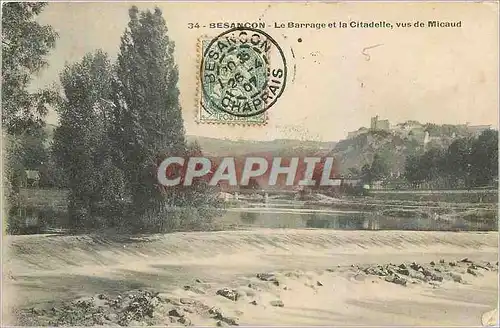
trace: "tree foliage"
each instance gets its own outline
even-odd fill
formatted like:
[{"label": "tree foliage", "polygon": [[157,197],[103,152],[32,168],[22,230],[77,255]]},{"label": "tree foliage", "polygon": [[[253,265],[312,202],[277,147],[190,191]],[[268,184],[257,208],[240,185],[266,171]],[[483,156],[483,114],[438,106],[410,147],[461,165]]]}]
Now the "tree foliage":
[{"label": "tree foliage", "polygon": [[107,55],[98,50],[95,54],[87,54],[81,62],[66,66],[61,75],[61,82],[64,89],[65,98],[58,107],[60,119],[60,126],[56,130],[54,138],[54,153],[57,163],[65,169],[65,174],[68,178],[68,186],[70,190],[69,209],[70,218],[75,228],[94,224],[93,219],[97,213],[96,205],[103,200],[112,181],[108,181],[108,172],[111,168],[111,159],[108,142],[108,131],[111,120],[111,107],[108,100],[111,93],[112,67]]},{"label": "tree foliage", "polygon": [[9,134],[21,134],[30,128],[43,126],[45,116],[48,110],[47,106],[57,100],[57,94],[51,90],[43,90],[33,93],[28,91],[32,76],[47,66],[46,57],[55,46],[57,35],[51,26],[42,26],[34,20],[41,12],[47,3],[35,2],[7,2],[2,5],[2,125]]},{"label": "tree foliage", "polygon": [[116,144],[120,146],[125,165],[123,167],[128,189],[132,192],[131,198],[138,215],[162,206],[158,191],[155,186],[156,176],[154,169],[158,155],[162,153],[170,156],[184,154],[186,148],[182,116],[178,98],[179,94],[177,85],[178,79],[178,71],[173,57],[174,49],[174,44],[167,35],[167,27],[160,10],[140,12],[134,5],[129,11],[130,20],[127,29],[122,38],[117,66],[117,93],[121,95],[123,101],[119,103],[118,115],[121,127]]},{"label": "tree foliage", "polygon": [[498,177],[498,132],[493,130],[486,130],[476,137],[466,137],[457,139],[445,150],[441,150],[437,148],[431,148],[423,154],[419,156],[409,156],[406,161],[405,170],[405,177],[411,183],[433,182],[437,185],[444,187],[452,188],[467,187],[467,188],[491,185],[494,179]]}]

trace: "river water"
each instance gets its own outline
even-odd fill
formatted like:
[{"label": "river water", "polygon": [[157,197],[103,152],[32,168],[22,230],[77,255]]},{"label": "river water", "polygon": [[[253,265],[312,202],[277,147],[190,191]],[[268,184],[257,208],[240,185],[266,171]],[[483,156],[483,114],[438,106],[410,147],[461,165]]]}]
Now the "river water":
[{"label": "river water", "polygon": [[222,224],[242,228],[248,227],[271,228],[316,228],[346,230],[421,230],[444,231],[495,231],[499,229],[497,223],[491,221],[473,222],[459,218],[451,218],[446,216],[416,217],[405,217],[383,216],[376,212],[360,211],[334,210],[320,207],[304,208],[300,206],[287,204],[267,204],[264,206],[231,208],[219,219]]}]

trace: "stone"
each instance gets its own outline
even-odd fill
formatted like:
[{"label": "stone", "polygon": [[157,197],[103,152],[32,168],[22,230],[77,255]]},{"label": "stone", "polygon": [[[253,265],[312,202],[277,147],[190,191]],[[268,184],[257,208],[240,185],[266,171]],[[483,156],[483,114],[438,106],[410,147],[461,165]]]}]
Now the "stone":
[{"label": "stone", "polygon": [[196,287],[191,287],[193,286],[186,285],[185,287],[184,285],[184,290],[189,291],[191,291],[197,294],[204,294],[206,293],[202,290]]},{"label": "stone", "polygon": [[463,279],[461,275],[459,274],[450,272],[449,274],[453,281],[459,283],[463,282]]},{"label": "stone", "polygon": [[405,286],[406,286],[407,282],[407,280],[403,278],[396,275],[390,275],[392,276],[387,276],[385,279],[385,281],[400,285]]},{"label": "stone", "polygon": [[430,263],[431,266],[434,266],[435,264],[434,260],[433,262],[432,260]]},{"label": "stone", "polygon": [[284,303],[280,300],[274,300],[270,302],[270,305],[274,307],[284,307]]},{"label": "stone", "polygon": [[323,286],[323,284],[319,281],[316,282],[317,286]]},{"label": "stone", "polygon": [[277,280],[274,274],[270,273],[259,273],[255,276],[259,279],[263,281],[273,281]]},{"label": "stone", "polygon": [[256,305],[258,304],[256,300],[252,300],[254,301],[249,302],[249,304]]},{"label": "stone", "polygon": [[397,273],[404,275],[409,276],[410,273],[408,269],[406,268],[398,268]]},{"label": "stone", "polygon": [[443,280],[443,276],[437,274],[433,274],[431,277],[431,280],[434,281],[442,282]]},{"label": "stone", "polygon": [[182,317],[178,319],[178,322],[186,326],[191,326],[192,324],[190,319],[186,317]]},{"label": "stone", "polygon": [[217,291],[216,294],[224,297],[233,301],[237,301],[239,297],[240,296],[236,290],[228,289],[229,288],[225,288]]},{"label": "stone", "polygon": [[412,271],[409,273],[409,277],[420,280],[425,280],[425,277],[423,273],[418,271]]},{"label": "stone", "polygon": [[168,313],[169,316],[176,317],[184,317],[184,314],[182,310],[181,309],[173,308],[175,309],[171,309]]},{"label": "stone", "polygon": [[195,303],[196,301],[192,299],[188,298],[180,298],[180,302],[181,304],[190,305]]},{"label": "stone", "polygon": [[470,267],[467,269],[467,273],[468,273],[474,276],[478,276],[478,273],[471,268]]}]

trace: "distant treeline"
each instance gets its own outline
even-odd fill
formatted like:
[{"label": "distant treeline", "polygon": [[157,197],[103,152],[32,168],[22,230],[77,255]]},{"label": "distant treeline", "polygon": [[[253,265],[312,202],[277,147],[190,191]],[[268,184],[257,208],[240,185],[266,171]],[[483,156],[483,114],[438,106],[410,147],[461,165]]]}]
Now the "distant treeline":
[{"label": "distant treeline", "polygon": [[412,155],[407,157],[406,161],[404,178],[412,185],[417,186],[423,184],[437,188],[470,188],[490,186],[496,186],[498,178],[498,131],[494,130],[486,130],[476,137],[465,137],[457,139],[446,149],[436,148],[432,148],[419,155]]}]

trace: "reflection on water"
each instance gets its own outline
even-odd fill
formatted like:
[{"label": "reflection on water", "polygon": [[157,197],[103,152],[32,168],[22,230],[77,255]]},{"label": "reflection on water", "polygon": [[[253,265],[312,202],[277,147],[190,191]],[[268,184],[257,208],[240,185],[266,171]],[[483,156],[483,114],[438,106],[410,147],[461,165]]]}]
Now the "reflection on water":
[{"label": "reflection on water", "polygon": [[285,211],[281,209],[276,209],[276,211],[265,210],[261,212],[251,209],[235,209],[229,211],[220,219],[223,223],[232,225],[268,228],[317,228],[343,230],[423,230],[446,231],[496,231],[498,228],[495,222],[472,222],[462,219],[457,218],[451,219],[441,219],[437,217],[425,218],[416,217],[412,218],[407,217],[403,218],[382,216],[368,212],[360,212],[338,211],[330,213],[321,212]]}]

